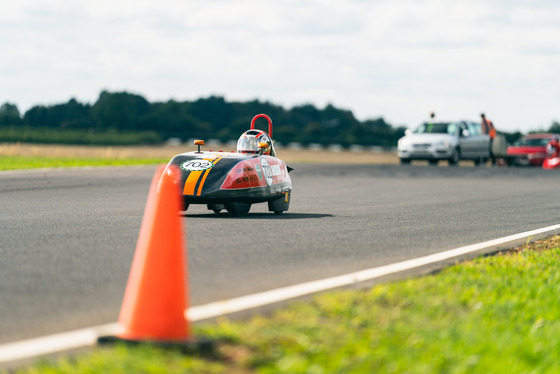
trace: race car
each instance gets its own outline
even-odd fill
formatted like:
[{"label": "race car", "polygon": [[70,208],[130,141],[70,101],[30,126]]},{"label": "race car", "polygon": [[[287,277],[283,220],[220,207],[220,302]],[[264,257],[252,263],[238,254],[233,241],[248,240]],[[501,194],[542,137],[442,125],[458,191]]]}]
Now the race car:
[{"label": "race car", "polygon": [[[198,151],[184,153],[174,156],[168,164],[176,166],[180,171],[180,183],[185,211],[192,204],[206,204],[209,210],[219,213],[224,209],[232,215],[237,216],[248,214],[252,204],[267,202],[269,211],[280,214],[289,209],[292,189],[292,184],[289,172],[294,169],[288,167],[285,162],[277,158],[272,139],[272,120],[267,114],[258,114],[252,119],[250,129],[244,132],[238,140],[236,152],[226,152],[200,151],[205,142],[199,139],[194,142],[198,147]],[[268,122],[268,132],[254,128],[257,118],[265,118]]]}]

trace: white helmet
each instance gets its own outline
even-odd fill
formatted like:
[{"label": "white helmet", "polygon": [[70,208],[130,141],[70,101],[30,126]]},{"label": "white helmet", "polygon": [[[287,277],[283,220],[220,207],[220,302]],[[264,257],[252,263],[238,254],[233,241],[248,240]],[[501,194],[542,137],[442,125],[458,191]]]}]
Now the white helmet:
[{"label": "white helmet", "polygon": [[267,133],[261,130],[256,130],[252,129],[247,131],[242,134],[237,143],[237,153],[251,153],[255,154],[259,153],[259,143],[267,143],[268,147],[264,149],[263,154],[269,155],[271,154],[272,142],[270,138]]}]

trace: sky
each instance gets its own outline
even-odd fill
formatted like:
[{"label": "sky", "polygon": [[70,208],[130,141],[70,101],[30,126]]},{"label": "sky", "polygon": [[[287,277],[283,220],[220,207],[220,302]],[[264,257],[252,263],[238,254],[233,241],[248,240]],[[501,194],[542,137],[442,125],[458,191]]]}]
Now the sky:
[{"label": "sky", "polygon": [[560,3],[556,0],[477,0],[461,1],[435,0],[282,0],[0,0],[0,103],[15,103],[22,113],[33,106],[65,103],[72,98],[84,103],[94,103],[102,90],[125,91],[141,95],[151,102],[173,100],[182,101],[217,95],[229,101],[263,100],[288,108],[310,103],[320,108],[329,104],[352,111],[359,120],[382,118],[393,126],[415,127],[434,111],[439,120],[479,119],[479,113],[485,112],[499,130],[524,132],[548,129],[553,121],[560,121]]}]

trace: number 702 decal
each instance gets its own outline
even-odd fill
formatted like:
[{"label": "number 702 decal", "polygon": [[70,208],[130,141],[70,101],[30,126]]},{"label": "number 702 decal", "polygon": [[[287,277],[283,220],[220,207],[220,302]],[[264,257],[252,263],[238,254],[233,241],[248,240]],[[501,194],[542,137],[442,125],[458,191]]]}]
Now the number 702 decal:
[{"label": "number 702 decal", "polygon": [[191,161],[182,162],[180,166],[182,170],[189,171],[200,171],[209,169],[213,167],[214,165],[211,161],[203,160],[189,160]]}]

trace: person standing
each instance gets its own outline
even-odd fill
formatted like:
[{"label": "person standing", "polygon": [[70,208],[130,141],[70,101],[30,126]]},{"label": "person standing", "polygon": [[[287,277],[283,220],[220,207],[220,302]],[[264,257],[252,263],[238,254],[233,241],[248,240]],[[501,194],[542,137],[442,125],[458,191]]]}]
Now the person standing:
[{"label": "person standing", "polygon": [[485,114],[481,112],[480,117],[481,115],[482,125],[482,130],[483,134],[488,134],[492,140],[493,139],[494,139],[496,135],[496,131],[494,127],[493,122],[486,118]]},{"label": "person standing", "polygon": [[485,113],[481,113],[480,115],[481,117],[482,133],[485,134],[489,135],[489,152],[492,164],[493,165],[495,165],[496,161],[493,150],[493,143],[496,136],[496,131],[492,121],[486,118]]}]

